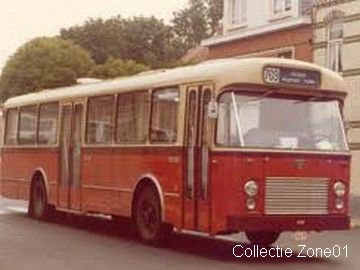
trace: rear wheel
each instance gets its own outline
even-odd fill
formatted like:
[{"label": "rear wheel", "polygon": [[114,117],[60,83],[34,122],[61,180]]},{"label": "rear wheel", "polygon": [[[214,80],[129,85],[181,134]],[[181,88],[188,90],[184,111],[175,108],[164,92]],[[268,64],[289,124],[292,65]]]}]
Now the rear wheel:
[{"label": "rear wheel", "polygon": [[146,185],[140,192],[137,198],[136,204],[135,206],[134,221],[136,228],[137,233],[142,240],[147,243],[152,244],[159,244],[164,238],[170,234],[172,230],[172,226],[162,223],[161,214],[161,206],[159,197],[156,189],[149,185]]},{"label": "rear wheel", "polygon": [[49,213],[49,207],[47,203],[47,199],[46,190],[43,181],[40,180],[36,180],[33,185],[31,192],[30,213],[31,216],[37,219],[43,220],[47,218]]},{"label": "rear wheel", "polygon": [[255,245],[264,246],[268,246],[276,242],[280,235],[280,233],[279,232],[265,231],[250,231],[246,232],[246,235],[251,244]]}]

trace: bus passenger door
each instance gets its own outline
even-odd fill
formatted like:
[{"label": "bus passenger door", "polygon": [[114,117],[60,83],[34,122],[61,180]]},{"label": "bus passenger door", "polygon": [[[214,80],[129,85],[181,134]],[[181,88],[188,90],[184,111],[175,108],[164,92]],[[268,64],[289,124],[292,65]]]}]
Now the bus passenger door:
[{"label": "bus passenger door", "polygon": [[81,155],[83,111],[83,104],[79,103],[74,105],[70,104],[64,105],[62,108],[62,129],[60,141],[60,152],[61,154],[59,167],[60,167],[59,189],[58,204],[60,208],[75,210],[81,210]]},{"label": "bus passenger door", "polygon": [[198,87],[189,87],[187,95],[186,132],[186,138],[185,142],[186,148],[186,160],[184,181],[183,203],[183,228],[193,230],[208,231],[209,227],[210,211],[208,184],[209,179],[208,170],[209,149],[208,144],[208,133],[209,129],[208,122],[206,117],[207,113],[207,105],[211,99],[211,88],[208,86],[200,86]]}]

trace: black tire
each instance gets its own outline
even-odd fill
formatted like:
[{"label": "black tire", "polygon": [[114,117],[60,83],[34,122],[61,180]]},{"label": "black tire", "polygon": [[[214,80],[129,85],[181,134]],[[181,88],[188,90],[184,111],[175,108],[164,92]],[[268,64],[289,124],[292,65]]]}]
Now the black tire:
[{"label": "black tire", "polygon": [[32,187],[31,192],[31,197],[29,210],[30,216],[36,219],[41,220],[46,220],[49,216],[50,208],[47,201],[47,196],[45,186],[42,180],[35,180]]},{"label": "black tire", "polygon": [[172,231],[172,226],[162,223],[161,214],[161,206],[159,196],[155,188],[147,184],[139,193],[135,205],[134,222],[137,234],[141,240],[148,244],[157,245],[163,242],[163,241]]},{"label": "black tire", "polygon": [[247,233],[246,231],[246,236],[251,243],[251,244],[256,245],[262,246],[266,247],[271,245],[277,241],[280,235],[280,233],[279,232],[265,231],[248,231]]}]

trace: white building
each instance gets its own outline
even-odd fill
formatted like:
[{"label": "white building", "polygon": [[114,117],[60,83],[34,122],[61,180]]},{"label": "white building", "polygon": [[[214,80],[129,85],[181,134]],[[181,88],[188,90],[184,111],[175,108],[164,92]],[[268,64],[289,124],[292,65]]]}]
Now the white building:
[{"label": "white building", "polygon": [[348,132],[350,145],[352,152],[352,172],[351,176],[352,182],[352,191],[354,195],[360,196],[360,0],[324,0],[319,2],[314,11],[314,62],[319,65],[325,66],[339,73],[344,77],[347,84],[348,96],[345,106],[345,117],[349,123],[350,128]]},{"label": "white building", "polygon": [[312,43],[311,45],[312,32],[311,7],[315,0],[224,0],[224,13],[222,29],[221,33],[203,41],[202,45],[208,48],[209,59],[228,57],[265,56],[274,56],[301,59],[302,60],[312,62]]}]

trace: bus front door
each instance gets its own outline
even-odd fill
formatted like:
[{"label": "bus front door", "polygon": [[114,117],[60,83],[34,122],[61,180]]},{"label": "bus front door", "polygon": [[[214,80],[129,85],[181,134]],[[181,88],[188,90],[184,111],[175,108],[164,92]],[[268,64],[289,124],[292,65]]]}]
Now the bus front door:
[{"label": "bus front door", "polygon": [[205,85],[201,86],[188,88],[187,97],[186,130],[186,139],[185,170],[183,200],[183,228],[191,230],[206,231],[210,230],[210,212],[209,175],[209,145],[211,125],[207,118],[207,111],[208,105],[211,100],[211,86]]},{"label": "bus front door", "polygon": [[60,173],[59,182],[58,207],[71,210],[81,210],[81,178],[80,174],[81,170],[81,155],[83,111],[83,104],[79,103],[75,104],[71,104],[63,105],[62,109],[62,113],[60,145],[60,156],[59,163]]}]

